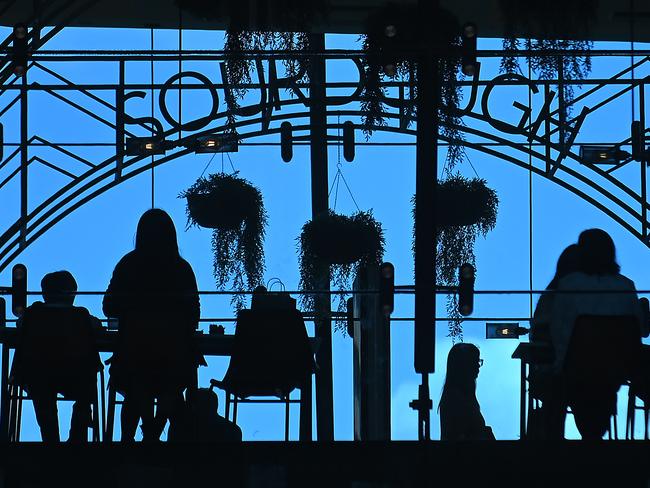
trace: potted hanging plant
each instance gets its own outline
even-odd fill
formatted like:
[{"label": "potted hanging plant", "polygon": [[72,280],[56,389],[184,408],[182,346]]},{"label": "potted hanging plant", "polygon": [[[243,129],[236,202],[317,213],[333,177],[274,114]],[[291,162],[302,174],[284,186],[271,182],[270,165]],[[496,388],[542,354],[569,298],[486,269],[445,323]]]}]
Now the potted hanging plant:
[{"label": "potted hanging plant", "polygon": [[[410,6],[390,4],[368,18],[366,33],[361,36],[362,49],[367,54],[361,58],[363,70],[363,90],[361,94],[361,106],[363,130],[367,140],[377,127],[385,125],[385,110],[387,93],[384,83],[388,80],[397,80],[406,82],[412,103],[408,104],[404,109],[409,119],[415,116],[415,105],[417,81],[416,63],[413,56],[419,43],[417,32],[413,27],[417,22],[417,9]],[[437,60],[441,103],[438,112],[441,134],[449,143],[446,161],[447,166],[451,171],[456,164],[462,162],[464,156],[463,145],[464,139],[459,129],[462,124],[458,111],[462,98],[462,93],[458,78],[460,72],[461,58],[455,55],[442,56]],[[456,18],[446,10],[439,8],[430,39],[438,47],[449,47],[449,53],[460,52],[460,27]]]},{"label": "potted hanging plant", "polygon": [[[218,290],[224,290],[228,282],[232,282],[231,291],[242,292],[247,288],[252,289],[262,283],[265,266],[264,259],[263,243],[267,218],[260,191],[249,182],[235,174],[215,173],[206,178],[201,177],[189,188],[180,194],[178,198],[186,198],[187,204],[188,228],[194,225],[213,229],[212,246],[214,255],[213,270]],[[232,301],[237,309],[242,308],[245,301],[243,294],[234,294]]]},{"label": "potted hanging plant", "polygon": [[[477,178],[467,179],[457,174],[438,182],[436,198],[436,284],[453,287],[458,286],[458,268],[465,263],[475,264],[474,245],[477,235],[485,236],[495,227],[498,208],[498,198],[495,191],[487,187],[485,180]],[[447,301],[447,314],[449,318],[449,335],[454,341],[458,340],[462,341],[462,318],[458,311],[457,294],[449,294]],[[415,197],[412,198],[414,217],[415,215]]]},{"label": "potted hanging plant", "polygon": [[[574,90],[570,80],[584,80],[591,72],[591,59],[589,52],[593,46],[593,42],[589,40],[589,24],[596,17],[597,0],[549,0],[545,2],[523,2],[516,0],[499,0],[504,23],[503,48],[507,53],[501,58],[501,73],[520,73],[519,58],[516,53],[522,47],[530,53],[526,57],[531,68],[539,78],[545,80],[560,79],[569,82],[561,84],[558,95],[560,100],[559,114],[562,121],[568,120],[571,114],[571,107],[574,97]],[[557,55],[549,56],[549,52],[556,51]],[[578,56],[570,51],[581,51]]]},{"label": "potted hanging plant", "polygon": [[[326,213],[309,221],[303,226],[299,241],[300,271],[300,289],[307,292],[319,289],[317,275],[318,269],[324,266],[330,267],[332,279],[336,288],[340,290],[350,289],[352,278],[360,268],[370,263],[380,264],[383,257],[385,243],[381,224],[375,220],[371,211],[366,212],[360,211],[350,216],[338,214],[331,210]],[[305,294],[302,300],[303,306],[313,310],[315,305],[314,295]],[[345,311],[345,296],[339,295],[338,311]],[[343,322],[337,320],[336,329],[345,330]]]}]

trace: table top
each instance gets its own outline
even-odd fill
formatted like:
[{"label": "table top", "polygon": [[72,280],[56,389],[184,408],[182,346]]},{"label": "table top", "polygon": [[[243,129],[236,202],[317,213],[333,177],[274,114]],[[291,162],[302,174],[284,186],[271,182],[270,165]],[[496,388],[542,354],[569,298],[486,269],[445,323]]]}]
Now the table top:
[{"label": "table top", "polygon": [[[235,334],[205,334],[198,331],[195,335],[200,353],[209,356],[230,356],[234,345]],[[118,335],[117,331],[103,330],[97,334],[97,344],[99,352],[114,352],[117,342]],[[11,348],[15,348],[17,335],[17,330],[14,326],[13,327],[0,328],[0,344],[6,345]],[[309,340],[311,348],[314,353],[318,350],[321,340],[310,336]]]},{"label": "table top", "polygon": [[554,358],[554,351],[551,344],[542,342],[525,342],[518,345],[511,357],[514,359],[519,359],[528,364],[548,364],[552,362]]}]

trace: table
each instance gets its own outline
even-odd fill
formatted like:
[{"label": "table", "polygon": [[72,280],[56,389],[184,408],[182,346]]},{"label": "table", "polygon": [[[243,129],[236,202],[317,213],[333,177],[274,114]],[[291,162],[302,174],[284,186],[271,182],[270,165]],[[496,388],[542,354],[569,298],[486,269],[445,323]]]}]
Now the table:
[{"label": "table", "polygon": [[[9,424],[9,407],[8,396],[9,386],[8,382],[9,374],[9,349],[15,349],[17,340],[17,329],[13,327],[0,328],[0,343],[3,347],[0,367],[2,395],[0,399],[0,431],[4,436],[8,432]],[[206,356],[230,356],[234,345],[234,334],[206,334],[197,332],[195,336],[199,352]],[[307,384],[300,392],[300,417],[299,440],[312,440],[312,411],[311,376]],[[106,352],[111,353],[115,351],[118,336],[117,331],[103,330],[97,334],[97,344],[99,352]],[[316,353],[320,345],[320,338],[309,337],[309,341],[312,351]]]},{"label": "table", "polygon": [[528,365],[534,365],[549,364],[553,362],[554,356],[554,351],[552,346],[547,343],[537,342],[519,343],[511,357],[521,361],[520,378],[520,439],[525,439],[526,435],[526,429],[527,409],[529,414],[532,407],[532,403],[530,395],[526,396],[526,380],[528,372]]}]

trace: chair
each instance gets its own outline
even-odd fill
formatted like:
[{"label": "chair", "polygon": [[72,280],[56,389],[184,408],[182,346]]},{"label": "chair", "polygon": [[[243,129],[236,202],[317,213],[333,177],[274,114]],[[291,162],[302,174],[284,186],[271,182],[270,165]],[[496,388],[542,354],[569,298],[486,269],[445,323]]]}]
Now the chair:
[{"label": "chair", "polygon": [[[606,316],[584,315],[576,319],[572,336],[565,360],[563,372],[565,401],[571,408],[579,430],[583,438],[593,439],[600,438],[608,430],[612,431],[608,426],[612,415],[616,413],[616,394],[621,386],[633,377],[639,366],[641,347],[640,329],[637,318],[633,316]],[[615,437],[617,437],[616,421],[614,423]]]},{"label": "chair", "polygon": [[[225,417],[229,419],[231,402],[233,406],[233,423],[237,418],[237,404],[242,403],[285,403],[285,440],[289,439],[289,405],[300,401],[290,399],[291,392],[297,388],[301,389],[301,402],[304,395],[311,395],[310,379],[314,369],[314,361],[303,319],[299,311],[295,309],[280,310],[274,309],[261,309],[259,310],[242,310],[238,313],[232,354],[226,374],[221,381],[211,379],[211,386],[223,389],[226,395]],[[254,396],[278,397],[279,400],[261,400],[249,399]]]},{"label": "chair", "polygon": [[[641,410],[644,414],[644,439],[649,441],[650,405],[650,346],[642,345],[639,366],[638,370],[629,383],[628,394],[627,416],[626,429],[626,439],[634,440],[635,423],[636,411]],[[637,405],[637,398],[641,400],[641,405]]]},{"label": "chair", "polygon": [[[96,385],[91,400],[91,418],[94,441],[99,441],[104,427],[103,419],[105,410],[103,369],[97,350],[93,328],[89,314],[85,309],[76,307],[35,305],[26,310],[19,329],[19,335],[11,376],[13,380],[9,387],[8,397],[9,405],[9,440],[19,442],[20,436],[23,400],[31,400],[24,387],[29,384],[32,388],[51,388],[59,393],[64,392],[73,398],[58,397],[57,401],[74,401],[74,397],[79,394],[80,385],[89,385],[92,380],[91,374],[100,376],[99,395]],[[99,400],[101,396],[101,411]]]}]

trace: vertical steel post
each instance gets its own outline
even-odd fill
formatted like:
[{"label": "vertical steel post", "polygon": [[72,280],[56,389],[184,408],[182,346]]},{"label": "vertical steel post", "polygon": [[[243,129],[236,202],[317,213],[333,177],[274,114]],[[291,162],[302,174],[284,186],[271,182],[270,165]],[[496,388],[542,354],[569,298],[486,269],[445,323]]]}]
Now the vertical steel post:
[{"label": "vertical steel post", "polygon": [[[9,439],[9,386],[8,382],[9,370],[9,347],[5,339],[2,345],[2,350],[0,364],[0,375],[1,373],[0,384],[1,393],[0,400],[0,442],[7,442]],[[6,302],[4,298],[0,296],[0,332],[4,335],[6,324]]]},{"label": "vertical steel post", "polygon": [[438,167],[437,156],[439,80],[437,54],[432,47],[440,47],[434,44],[430,24],[436,17],[437,1],[419,0],[418,4],[419,30],[419,47],[417,55],[417,125],[416,148],[416,198],[415,221],[415,316],[414,339],[414,366],[416,372],[422,374],[422,383],[419,389],[418,399],[414,406],[418,412],[418,430],[420,439],[428,439],[430,435],[430,416],[431,402],[429,394],[428,374],[433,373],[435,368],[435,324],[436,312],[435,241],[436,237],[435,222],[437,174]]},{"label": "vertical steel post", "polygon": [[20,244],[25,245],[28,208],[28,122],[27,73],[25,72],[22,76],[20,94],[20,152],[21,156],[20,175]]},{"label": "vertical steel post", "polygon": [[[328,189],[327,129],[325,75],[325,59],[321,54],[325,50],[325,34],[310,34],[310,48],[315,54],[309,60],[309,84],[310,130],[311,186],[312,219],[329,211]],[[331,297],[327,293],[316,296],[316,310],[315,333],[321,342],[316,356],[319,370],[316,374],[316,395],[317,437],[319,441],[330,441],[334,439],[333,418],[332,350],[331,313]],[[324,266],[317,270],[318,277],[316,281],[320,290],[329,291],[330,285],[329,266]]]},{"label": "vertical steel post", "polygon": [[[642,211],[642,236],[647,243],[648,234],[647,215],[648,196],[647,193],[647,171],[648,157],[646,152],[645,137],[643,138],[642,151],[643,156],[640,164],[640,168]],[[644,79],[639,86],[640,121],[641,129],[645,133],[646,128],[645,105],[645,87],[646,83]]]}]

